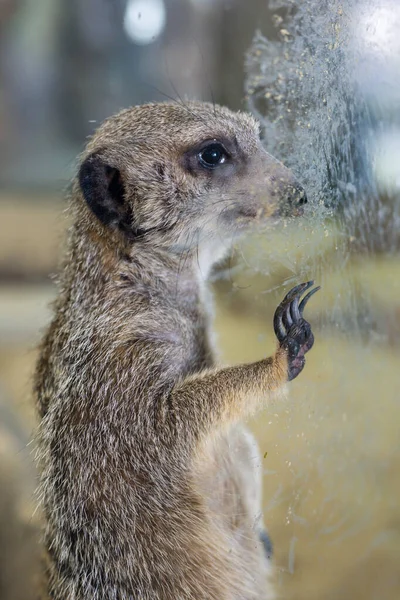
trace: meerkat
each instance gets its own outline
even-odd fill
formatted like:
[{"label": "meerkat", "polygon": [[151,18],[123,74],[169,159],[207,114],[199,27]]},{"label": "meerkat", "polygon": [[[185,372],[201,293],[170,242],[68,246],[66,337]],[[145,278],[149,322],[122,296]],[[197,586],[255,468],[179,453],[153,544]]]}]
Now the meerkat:
[{"label": "meerkat", "polygon": [[34,385],[41,422],[39,432],[41,491],[45,522],[43,600],[266,600],[274,597],[264,542],[268,543],[261,520],[260,475],[254,441],[240,423],[266,404],[269,398],[304,368],[305,354],[313,344],[312,330],[302,315],[305,304],[315,288],[300,302],[300,297],[314,282],[299,285],[288,294],[275,313],[274,326],[279,345],[275,355],[250,365],[217,367],[210,332],[210,300],[206,282],[212,266],[226,255],[234,239],[261,223],[277,227],[283,215],[299,214],[307,196],[290,171],[264,150],[259,138],[259,126],[251,115],[200,102],[147,104],[130,108],[105,121],[91,138],[82,156],[71,194],[72,221],[53,318],[42,344]]}]

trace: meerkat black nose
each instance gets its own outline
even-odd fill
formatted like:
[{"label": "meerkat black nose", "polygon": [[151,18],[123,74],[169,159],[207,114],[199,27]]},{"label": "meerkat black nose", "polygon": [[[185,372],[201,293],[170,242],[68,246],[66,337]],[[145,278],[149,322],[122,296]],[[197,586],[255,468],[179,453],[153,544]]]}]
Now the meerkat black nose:
[{"label": "meerkat black nose", "polygon": [[282,204],[280,210],[280,214],[287,216],[301,216],[303,213],[303,207],[307,202],[307,197],[306,193],[304,189],[300,184],[291,182],[286,188],[285,192],[282,196]]},{"label": "meerkat black nose", "polygon": [[289,190],[289,195],[288,199],[290,204],[293,206],[301,206],[307,203],[307,197],[306,193],[304,189],[300,184],[293,185],[291,190]]},{"label": "meerkat black nose", "polygon": [[300,196],[299,197],[298,203],[300,206],[306,204],[308,201],[306,193],[304,189],[302,191],[302,195]]}]

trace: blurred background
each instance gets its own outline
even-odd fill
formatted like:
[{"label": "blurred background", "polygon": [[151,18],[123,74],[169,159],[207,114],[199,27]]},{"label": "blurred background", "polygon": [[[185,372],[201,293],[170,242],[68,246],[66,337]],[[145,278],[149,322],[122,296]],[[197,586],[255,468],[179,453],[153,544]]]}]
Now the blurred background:
[{"label": "blurred background", "polygon": [[[400,597],[400,478],[399,360],[400,356],[400,276],[398,222],[400,178],[400,48],[398,44],[399,7],[394,0],[365,0],[364,22],[358,12],[357,76],[351,72],[364,106],[362,113],[352,110],[361,103],[332,95],[344,79],[342,63],[334,63],[335,78],[316,91],[314,73],[301,64],[319,65],[321,82],[328,67],[327,49],[340,30],[343,13],[363,5],[362,0],[326,3],[298,2],[291,0],[16,0],[0,0],[0,600],[31,600],[38,562],[38,513],[34,493],[36,477],[32,459],[35,416],[31,393],[31,376],[36,358],[36,346],[51,315],[49,305],[55,294],[54,278],[68,221],[64,213],[66,191],[85,140],[104,118],[124,107],[146,101],[193,98],[219,102],[235,109],[251,108],[263,124],[266,147],[286,162],[310,191],[310,215],[299,225],[284,224],[282,231],[243,243],[220,270],[213,283],[217,303],[216,324],[222,361],[230,364],[254,360],[273,352],[272,314],[287,288],[313,276],[324,288],[307,307],[317,341],[301,377],[291,384],[288,399],[269,408],[250,424],[260,443],[263,458],[265,519],[274,544],[279,597],[291,599],[396,599]],[[368,161],[350,147],[365,148],[373,164],[366,180],[362,172]],[[302,46],[304,22],[315,46]],[[332,138],[333,142],[328,160],[320,141]],[[315,174],[328,172],[331,179],[329,190]],[[363,127],[374,119],[373,135]]]}]

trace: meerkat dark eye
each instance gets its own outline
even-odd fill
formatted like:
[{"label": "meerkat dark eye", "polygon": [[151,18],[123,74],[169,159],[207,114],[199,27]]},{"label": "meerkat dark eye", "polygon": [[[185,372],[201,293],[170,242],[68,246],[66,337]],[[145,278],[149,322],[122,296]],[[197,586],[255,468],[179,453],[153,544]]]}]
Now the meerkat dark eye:
[{"label": "meerkat dark eye", "polygon": [[201,166],[208,169],[212,169],[222,164],[227,160],[228,156],[222,144],[215,142],[208,145],[204,148],[198,153],[198,159]]}]

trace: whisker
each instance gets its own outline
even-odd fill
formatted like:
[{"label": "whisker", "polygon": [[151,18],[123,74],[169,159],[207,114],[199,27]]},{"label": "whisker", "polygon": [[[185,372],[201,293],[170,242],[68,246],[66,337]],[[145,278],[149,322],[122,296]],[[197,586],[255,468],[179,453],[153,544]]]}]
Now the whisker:
[{"label": "whisker", "polygon": [[179,93],[170,75],[168,63],[168,56],[166,50],[163,54],[165,70],[167,75],[168,80],[171,86],[173,91],[176,95],[180,101],[183,106],[187,106],[186,105]]},{"label": "whisker", "polygon": [[189,108],[189,106],[185,102],[179,93],[170,75],[168,63],[168,58],[166,50],[163,54],[164,56],[164,64],[167,77],[173,91],[176,95],[179,100],[180,100],[179,104],[193,117],[199,120],[205,124],[209,128],[210,124],[197,113]]},{"label": "whisker", "polygon": [[170,95],[163,91],[153,84],[149,83],[146,84],[146,85],[152,88],[156,91],[161,95],[175,103],[179,105],[179,106],[183,106],[187,109],[186,105],[182,104],[182,102]]},{"label": "whisker", "polygon": [[[178,291],[178,286],[179,276],[181,272],[181,264],[183,259],[184,253],[184,252],[180,255],[179,259],[177,271],[176,283],[176,287],[175,292],[177,297]],[[184,245],[185,247],[189,239],[190,233],[189,231],[184,241]]]},{"label": "whisker", "polygon": [[201,47],[197,40],[194,40],[198,48],[198,50],[202,60],[202,67],[203,72],[205,75],[207,83],[208,88],[209,88],[213,109],[214,117],[216,114],[216,106],[215,101],[214,94],[205,64],[204,55],[201,49]]},{"label": "whisker", "polygon": [[200,236],[199,234],[198,239],[196,246],[196,258],[198,267],[200,272],[201,272],[199,257],[199,240]]},{"label": "whisker", "polygon": [[191,238],[191,242],[187,251],[184,256],[184,259],[182,264],[182,268],[181,272],[183,272],[184,269],[191,254],[193,250],[193,248],[192,244],[195,237],[197,233],[197,230],[195,230],[195,231]]}]

